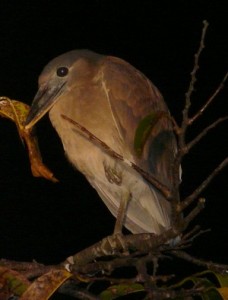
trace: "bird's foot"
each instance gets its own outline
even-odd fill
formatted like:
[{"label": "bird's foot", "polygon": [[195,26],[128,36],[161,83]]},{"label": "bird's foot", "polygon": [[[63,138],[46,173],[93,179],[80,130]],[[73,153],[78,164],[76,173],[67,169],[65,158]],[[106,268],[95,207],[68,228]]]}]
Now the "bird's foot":
[{"label": "bird's foot", "polygon": [[128,245],[125,240],[124,235],[121,233],[114,233],[114,234],[103,239],[102,246],[103,249],[107,249],[107,252],[111,253],[112,255],[116,255],[121,253],[123,255],[129,255]]},{"label": "bird's foot", "polygon": [[126,213],[127,207],[132,196],[130,192],[126,191],[122,196],[118,210],[117,217],[116,216],[116,221],[114,229],[114,235],[118,234],[122,235],[122,229],[125,221],[126,215]]}]

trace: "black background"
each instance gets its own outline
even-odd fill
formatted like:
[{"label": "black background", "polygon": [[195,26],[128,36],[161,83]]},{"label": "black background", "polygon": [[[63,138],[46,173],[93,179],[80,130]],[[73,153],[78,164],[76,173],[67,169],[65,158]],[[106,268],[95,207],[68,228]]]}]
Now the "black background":
[{"label": "black background", "polygon": [[[226,71],[228,47],[227,35],[228,25],[227,10],[222,1],[190,1],[185,0],[165,1],[126,0],[118,1],[99,0],[95,1],[20,1],[0,0],[0,95],[24,101],[30,104],[36,92],[38,75],[49,60],[62,53],[76,48],[87,48],[100,53],[118,56],[128,61],[147,75],[160,89],[173,115],[180,121],[184,100],[184,95],[187,89],[193,64],[193,56],[197,49],[201,35],[202,21],[206,18],[210,23],[206,39],[206,47],[201,59],[196,90],[193,96],[193,112],[213,93]],[[114,220],[100,199],[81,174],[74,170],[65,158],[60,140],[46,116],[39,124],[37,130],[42,155],[45,162],[54,172],[60,183],[56,184],[32,177],[27,154],[20,141],[13,123],[4,119],[0,119],[0,257],[21,260],[35,259],[40,262],[49,263],[59,262],[112,232]],[[190,252],[201,257],[227,263],[228,244],[227,239],[227,171],[223,171],[203,194],[206,199],[206,208],[194,223],[201,224],[203,229],[212,228],[211,232],[204,235],[195,242]],[[183,179],[182,192],[183,196],[191,192],[227,154],[227,128],[225,124],[212,131],[191,153],[183,162]],[[227,100],[228,92],[227,86],[201,119],[196,124],[189,133],[189,139],[215,119],[227,113]]]}]

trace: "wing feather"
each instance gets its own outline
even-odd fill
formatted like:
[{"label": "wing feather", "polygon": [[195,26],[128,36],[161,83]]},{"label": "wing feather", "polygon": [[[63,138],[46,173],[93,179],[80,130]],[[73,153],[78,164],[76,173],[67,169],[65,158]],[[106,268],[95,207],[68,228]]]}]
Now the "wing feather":
[{"label": "wing feather", "polygon": [[[100,84],[105,95],[104,99],[110,110],[109,115],[121,141],[123,149],[121,154],[132,160],[140,167],[156,176],[160,181],[169,186],[173,185],[170,173],[171,165],[175,155],[176,147],[176,142],[172,130],[172,126],[167,118],[161,119],[154,129],[146,143],[141,158],[137,157],[134,148],[134,137],[136,129],[140,121],[146,116],[152,112],[163,111],[168,113],[168,109],[159,91],[142,73],[126,62],[118,58],[112,57],[105,57],[102,62],[97,79]],[[123,174],[123,181],[121,187],[110,183],[104,178],[91,182],[113,215],[117,215],[120,200],[128,187],[132,195],[132,198],[127,206],[126,227],[134,233],[145,232],[150,232],[161,233],[165,228],[169,228],[170,224],[170,205],[164,198],[159,191],[141,177],[137,172],[126,166],[122,166]],[[107,163],[114,168],[114,163],[111,158]],[[115,140],[113,144],[109,144],[110,147],[115,149]]]},{"label": "wing feather", "polygon": [[115,57],[107,57],[104,62],[102,70],[103,74],[103,81],[108,92],[108,99],[112,113],[118,131],[128,149],[129,152],[139,166],[157,176],[161,181],[169,186],[172,184],[172,180],[170,170],[176,151],[176,142],[175,137],[172,131],[172,123],[166,118],[162,118],[156,126],[146,144],[143,152],[142,157],[138,158],[134,150],[134,137],[137,126],[142,119],[151,112],[162,111],[169,113],[168,109],[164,101],[162,96],[158,90],[146,76],[125,61]]}]

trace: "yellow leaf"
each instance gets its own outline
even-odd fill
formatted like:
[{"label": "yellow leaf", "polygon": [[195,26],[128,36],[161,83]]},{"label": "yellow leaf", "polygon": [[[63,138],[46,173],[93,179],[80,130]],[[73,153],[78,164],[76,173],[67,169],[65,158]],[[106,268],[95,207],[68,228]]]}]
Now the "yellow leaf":
[{"label": "yellow leaf", "polygon": [[19,127],[20,128],[24,126],[22,125],[26,119],[26,117],[28,113],[30,108],[27,104],[14,100],[12,100],[6,97],[0,97],[0,116],[10,119],[16,123],[17,127]]},{"label": "yellow leaf", "polygon": [[29,112],[30,107],[26,104],[22,102],[10,99],[6,97],[0,97],[0,116],[7,118],[14,122],[16,125],[21,139],[26,143],[28,151],[30,161],[31,169],[33,176],[38,177],[43,177],[54,182],[58,181],[54,176],[52,172],[43,164],[38,145],[37,139],[34,133],[33,129],[26,130],[24,126],[25,121]]},{"label": "yellow leaf", "polygon": [[224,300],[228,300],[228,287],[224,287],[216,289],[218,290],[218,291],[221,295]]},{"label": "yellow leaf", "polygon": [[36,279],[25,292],[20,298],[20,300],[46,300],[50,298],[54,293],[66,280],[72,276],[73,275],[65,270],[53,270],[49,272]]}]

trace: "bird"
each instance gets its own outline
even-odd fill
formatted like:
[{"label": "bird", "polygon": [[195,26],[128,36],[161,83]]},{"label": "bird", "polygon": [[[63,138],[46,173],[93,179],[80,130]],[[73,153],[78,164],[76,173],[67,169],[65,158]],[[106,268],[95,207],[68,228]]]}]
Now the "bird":
[{"label": "bird", "polygon": [[[156,234],[160,234],[171,227],[172,219],[171,205],[158,189],[125,161],[132,162],[146,172],[152,175],[169,188],[173,186],[171,171],[177,149],[177,144],[170,118],[161,118],[151,132],[145,143],[141,155],[137,155],[134,145],[135,133],[140,122],[150,113],[163,112],[169,115],[169,110],[158,88],[141,72],[125,60],[112,56],[100,54],[84,49],[70,51],[60,55],[49,62],[44,68],[39,77],[38,83],[39,87],[33,101],[24,128],[31,129],[47,112],[53,126],[61,139],[66,156],[73,166],[84,175],[103,201],[112,214],[117,218],[114,233],[122,232],[122,226],[134,234],[147,232]],[[71,122],[67,121],[63,116],[75,121],[116,153],[122,156],[124,160],[119,160],[107,153],[103,147],[89,138]]]}]

